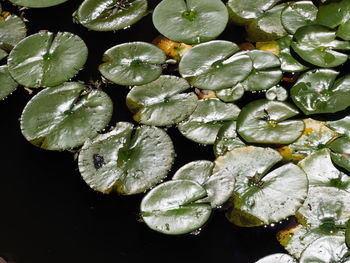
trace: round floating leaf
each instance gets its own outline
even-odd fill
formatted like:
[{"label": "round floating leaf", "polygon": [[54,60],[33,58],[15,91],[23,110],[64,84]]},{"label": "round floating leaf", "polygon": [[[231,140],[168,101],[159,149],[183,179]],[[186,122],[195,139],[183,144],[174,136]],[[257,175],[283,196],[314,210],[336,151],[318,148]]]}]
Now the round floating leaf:
[{"label": "round floating leaf", "polygon": [[147,0],[119,0],[115,1],[107,0],[85,0],[80,6],[75,15],[76,19],[84,26],[89,29],[99,31],[109,31],[122,29],[127,27],[137,22],[146,14],[147,10]]},{"label": "round floating leaf", "polygon": [[214,165],[211,161],[200,160],[198,161],[194,161],[187,164],[183,166],[179,169],[177,171],[174,175],[172,179],[175,180],[189,180],[194,181],[201,185],[203,185],[209,178],[212,174],[213,169]]},{"label": "round floating leaf", "polygon": [[293,56],[290,51],[290,48],[293,36],[289,35],[284,37],[277,40],[280,50],[279,56],[281,63],[281,67],[282,71],[287,72],[298,72],[303,71],[308,69],[308,67],[304,65],[294,57]]},{"label": "round floating leaf", "polygon": [[317,23],[332,28],[338,27],[337,35],[345,40],[350,40],[350,35],[349,31],[350,27],[350,23],[349,19],[350,13],[350,2],[346,0],[341,0],[343,1],[339,1],[325,5],[320,6],[317,15]]},{"label": "round floating leaf", "polygon": [[274,86],[266,91],[266,95],[265,93],[267,99],[270,100],[284,101],[287,100],[288,96],[288,91],[284,88],[281,86]]},{"label": "round floating leaf", "polygon": [[100,135],[92,140],[86,141],[79,155],[79,169],[83,178],[90,187],[95,190],[104,193],[109,193],[115,191],[121,194],[127,195],[141,193],[152,187],[165,178],[173,163],[175,153],[171,139],[163,130],[155,127],[143,126],[134,129],[132,123],[125,123],[121,122],[116,125],[115,129],[108,133]]},{"label": "round floating leaf", "polygon": [[275,40],[285,36],[288,34],[285,30],[282,24],[281,19],[281,14],[287,4],[280,4],[268,10],[256,19],[251,22],[246,26],[246,30],[248,35],[247,37],[250,42],[266,41]]},{"label": "round floating leaf", "polygon": [[26,36],[26,26],[22,19],[15,15],[12,15],[7,12],[3,12],[0,16],[0,48],[9,51],[19,42]]},{"label": "round floating leaf", "polygon": [[349,154],[345,154],[335,153],[331,152],[331,158],[334,163],[338,166],[343,168],[350,172],[350,156]]},{"label": "round floating leaf", "polygon": [[277,253],[275,254],[269,255],[263,258],[262,258],[255,263],[295,263],[297,262],[294,258],[287,254]]},{"label": "round floating leaf", "polygon": [[13,79],[8,71],[8,70],[7,66],[0,66],[0,99],[4,99],[5,98],[9,95],[16,89],[18,85]]},{"label": "round floating leaf", "polygon": [[280,68],[281,64],[279,58],[275,55],[271,53],[265,51],[259,50],[252,50],[245,53],[250,57],[253,62],[253,69],[249,75],[242,83],[245,89],[250,91],[265,90],[270,88],[279,83],[282,78],[282,72]]},{"label": "round floating leaf", "polygon": [[337,136],[337,133],[327,127],[325,122],[314,120],[309,118],[303,120],[305,125],[304,131],[302,135],[296,141],[289,145],[278,149],[286,161],[290,161],[297,162],[319,150],[325,148],[329,143],[332,140]]},{"label": "round floating leaf", "polygon": [[181,180],[173,180],[160,185],[151,190],[142,200],[140,208],[142,217],[145,223],[152,229],[165,234],[176,235],[189,233],[202,227],[206,222],[208,220],[211,213],[211,206],[207,204],[200,204],[195,202],[201,199],[207,195],[205,189],[193,181]]},{"label": "round floating leaf", "polygon": [[298,110],[291,104],[283,102],[264,100],[257,100],[250,103],[243,108],[237,120],[237,133],[246,141],[252,143],[288,144],[294,141],[300,137],[304,129],[304,124],[302,120],[287,120],[290,118],[298,114]]},{"label": "round floating leaf", "polygon": [[344,237],[336,236],[329,236],[323,237],[318,239],[308,246],[303,252],[299,261],[301,263],[310,263],[308,262],[317,263],[323,263],[336,262],[349,263],[350,261],[347,259],[343,260],[343,256],[347,253],[348,249],[345,243]]},{"label": "round floating leaf", "polygon": [[214,145],[214,152],[215,156],[220,156],[225,154],[225,153],[237,148],[245,146],[245,144],[238,136],[236,130],[236,121],[229,121],[221,127],[219,131],[216,139]]},{"label": "round floating leaf", "polygon": [[201,144],[214,144],[218,133],[225,120],[235,120],[239,114],[240,110],[235,104],[222,102],[218,99],[214,98],[199,100],[197,107],[190,117],[186,120],[178,124],[178,128],[181,133],[187,138]]},{"label": "round floating leaf", "polygon": [[330,149],[324,149],[318,151],[311,155],[307,157],[299,163],[299,165],[307,175],[309,182],[309,186],[330,186],[345,190],[350,192],[350,177],[337,169],[333,164],[330,155]]},{"label": "round floating leaf", "polygon": [[137,86],[132,89],[127,96],[126,102],[128,107],[134,115],[134,120],[141,123],[150,125],[163,126],[179,123],[191,115],[197,106],[197,97],[195,93],[182,93],[185,91],[190,88],[190,87],[186,80],[173,76],[168,76],[164,75],[152,82],[141,86]]},{"label": "round floating leaf", "polygon": [[316,6],[310,1],[300,1],[296,2],[293,2],[284,9],[281,14],[281,18],[282,24],[287,32],[291,34],[294,34],[298,28],[315,23],[318,10]]},{"label": "round floating leaf", "polygon": [[221,100],[225,102],[233,102],[243,97],[245,90],[244,85],[243,87],[242,83],[238,83],[238,84],[231,88],[225,89],[223,89],[216,91],[216,96]]},{"label": "round floating leaf", "polygon": [[113,82],[120,85],[142,85],[155,80],[162,74],[162,64],[165,63],[166,57],[164,52],[154,45],[144,42],[132,42],[118,45],[111,48],[106,51],[103,56],[103,63],[99,67],[100,72],[104,77]]},{"label": "round floating leaf", "polygon": [[153,13],[153,24],[160,33],[168,38],[178,42],[188,43],[191,44],[205,42],[214,39],[221,34],[224,30],[228,21],[228,12],[224,4],[219,0],[163,0],[158,4]]},{"label": "round floating leaf", "polygon": [[268,10],[274,6],[275,4],[279,2],[279,0],[229,0],[227,4],[231,20],[235,23],[242,25],[246,24],[252,20],[252,19],[256,19],[261,16]]},{"label": "round floating leaf", "polygon": [[84,41],[79,37],[71,33],[65,32],[60,32],[55,36],[50,32],[40,32],[24,39],[16,45],[9,55],[8,60],[8,64],[9,70],[13,78],[21,85],[29,87],[50,87],[58,85],[73,77],[83,66],[87,59],[88,51]]},{"label": "round floating leaf", "polygon": [[339,66],[347,61],[348,56],[340,51],[345,51],[350,49],[350,43],[346,41],[341,41],[336,39],[336,32],[333,30],[327,27],[319,25],[309,25],[299,28],[294,35],[295,41],[291,43],[291,46],[296,53],[304,60],[307,62],[317,66],[326,68]]},{"label": "round floating leaf", "polygon": [[[281,155],[276,151],[269,148],[265,148],[249,146],[235,149],[218,158],[215,162],[214,172],[225,171],[235,177],[236,181],[234,189],[234,194],[233,205],[227,215],[228,219],[235,224],[239,226],[258,226],[279,221],[289,216],[294,214],[301,205],[306,197],[307,191],[307,178],[304,172],[298,167],[292,164],[285,165],[267,174],[266,173],[277,163],[282,159]],[[280,186],[289,185],[288,190]]]},{"label": "round floating leaf", "polygon": [[182,180],[189,180],[194,181],[198,183],[203,186],[207,193],[208,197],[197,201],[201,203],[205,202],[206,203],[210,202],[213,208],[220,206],[228,200],[232,195],[235,181],[231,174],[230,174],[225,171],[220,171],[212,175],[213,163],[208,161],[195,161],[185,165],[178,170],[175,174],[173,178],[175,180],[181,179]]},{"label": "round floating leaf", "polygon": [[198,88],[203,89],[217,90],[225,88],[231,88],[239,82],[244,80],[250,73],[252,69],[252,61],[248,55],[239,53],[234,55],[240,48],[233,42],[217,40],[197,45],[186,52],[181,60],[179,64],[179,71],[183,78],[189,78],[192,85]]},{"label": "round floating leaf", "polygon": [[347,116],[339,120],[333,121],[328,121],[327,124],[331,129],[338,133],[338,138],[332,141],[329,145],[330,148],[334,151],[338,153],[345,154],[350,154],[350,116]]},{"label": "round floating leaf", "polygon": [[102,130],[109,122],[111,118],[113,109],[112,101],[105,93],[100,90],[94,89],[87,89],[82,83],[76,82],[68,82],[56,87],[43,90],[30,100],[23,111],[21,119],[21,126],[22,132],[26,139],[36,146],[49,150],[64,150],[73,148],[81,145],[88,139],[96,136],[98,131]]},{"label": "round floating leaf", "polygon": [[335,80],[339,73],[330,69],[319,69],[305,72],[297,81],[291,90],[291,96],[295,104],[307,115],[321,113],[334,113],[346,109],[350,104],[350,75],[347,75],[337,80]]},{"label": "round floating leaf", "polygon": [[34,8],[41,8],[53,6],[54,6],[65,2],[69,0],[8,0],[15,4],[22,6]]}]

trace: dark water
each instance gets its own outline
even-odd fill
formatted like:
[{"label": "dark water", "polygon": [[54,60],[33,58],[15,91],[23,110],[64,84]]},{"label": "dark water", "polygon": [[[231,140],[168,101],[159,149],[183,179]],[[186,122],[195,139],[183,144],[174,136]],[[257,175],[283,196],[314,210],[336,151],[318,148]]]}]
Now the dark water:
[{"label": "dark water", "polygon": [[[9,262],[24,263],[94,263],[98,262],[105,263],[119,262],[126,263],[151,261],[174,262],[210,262],[251,263],[268,254],[283,251],[275,239],[276,228],[262,228],[248,229],[235,227],[226,220],[223,212],[216,211],[209,222],[198,235],[188,235],[175,237],[159,234],[147,228],[145,224],[138,221],[139,204],[142,196],[123,197],[114,195],[107,196],[91,191],[80,177],[73,154],[66,152],[51,152],[38,149],[26,141],[21,134],[18,120],[25,105],[31,97],[24,89],[19,89],[6,100],[0,102],[0,152],[0,256]],[[117,44],[132,41],[150,41],[158,35],[152,24],[150,14],[129,29],[113,33],[102,33],[90,31],[79,25],[72,22],[72,15],[81,1],[72,0],[57,7],[23,11],[28,20],[29,34],[35,33],[39,30],[60,31],[70,31],[82,37],[89,47],[89,58],[84,70],[74,79],[84,81],[99,80],[100,76],[97,67],[105,50]],[[190,142],[179,134],[175,128],[167,130],[175,143],[177,157],[173,171],[189,161],[200,159],[214,160],[211,146],[204,147]],[[110,85],[103,88],[114,100],[115,112],[113,121],[132,121],[131,115],[125,105],[125,99],[128,89],[114,85]],[[243,30],[231,27],[219,38],[238,41],[243,40]],[[5,0],[2,9],[19,12]],[[160,1],[149,1],[152,8]]]}]

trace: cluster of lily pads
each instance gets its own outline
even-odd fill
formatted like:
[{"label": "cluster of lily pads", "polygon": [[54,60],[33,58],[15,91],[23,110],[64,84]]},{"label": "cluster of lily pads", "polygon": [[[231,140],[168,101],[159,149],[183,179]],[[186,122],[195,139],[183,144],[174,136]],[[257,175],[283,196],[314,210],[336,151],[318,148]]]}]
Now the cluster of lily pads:
[{"label": "cluster of lily pads", "polygon": [[[28,103],[22,113],[21,127],[24,137],[34,145],[47,150],[69,150],[78,152],[78,166],[83,179],[92,189],[106,194],[114,192],[124,195],[146,193],[141,203],[141,217],[150,228],[165,234],[175,235],[189,233],[202,228],[217,208],[225,208],[228,220],[237,226],[250,227],[273,225],[294,215],[298,223],[278,233],[278,240],[290,254],[276,254],[260,259],[258,263],[279,262],[349,262],[350,231],[349,222],[350,216],[350,116],[343,116],[350,105],[350,76],[342,66],[347,61],[350,48],[350,0],[328,1],[229,0],[226,4],[220,0],[161,0],[153,12],[153,24],[162,35],[152,43],[138,42],[125,43],[110,48],[104,54],[99,69],[105,81],[131,88],[125,101],[138,125],[120,121],[107,131],[113,112],[113,101],[101,88],[70,81],[85,64],[88,54],[88,48],[80,37],[68,32],[54,33],[43,31],[26,37],[26,26],[21,18],[5,11],[0,15],[0,60],[8,62],[0,68],[0,99],[5,98],[19,86],[32,89],[43,88]],[[147,0],[84,0],[74,14],[74,21],[90,30],[113,31],[129,27],[148,13]],[[188,139],[203,145],[213,145],[216,161],[200,160],[188,163],[175,172],[171,179],[165,182],[175,158],[174,144],[163,128],[174,125]],[[248,42],[238,44],[225,40],[215,40],[232,23],[246,28]],[[26,7],[41,8],[60,4],[68,0],[8,0],[14,4]],[[172,74],[163,74],[165,68],[172,64],[178,69]],[[256,91],[266,96],[257,100],[248,99]],[[235,105],[243,100],[250,101],[241,108]],[[329,114],[340,112],[339,118]]]}]

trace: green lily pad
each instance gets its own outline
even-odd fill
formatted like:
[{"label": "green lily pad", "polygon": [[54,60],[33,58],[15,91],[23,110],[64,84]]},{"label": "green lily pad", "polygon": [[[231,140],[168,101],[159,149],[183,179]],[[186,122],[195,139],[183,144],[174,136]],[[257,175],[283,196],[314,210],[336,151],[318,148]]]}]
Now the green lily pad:
[{"label": "green lily pad", "polygon": [[8,56],[8,53],[4,50],[0,48],[0,61]]},{"label": "green lily pad", "polygon": [[186,234],[194,231],[202,227],[209,218],[212,210],[210,205],[197,203],[195,202],[201,199],[207,195],[206,190],[197,183],[193,181],[181,180],[173,180],[164,183],[151,190],[142,200],[140,208],[142,217],[145,223],[152,229],[165,234],[174,235]]},{"label": "green lily pad", "polygon": [[348,154],[343,154],[331,152],[331,158],[334,163],[338,166],[343,168],[350,172],[350,155]]},{"label": "green lily pad", "polygon": [[187,164],[180,168],[174,175],[173,180],[189,180],[194,181],[198,183],[203,186],[206,191],[208,196],[203,199],[197,201],[200,203],[210,203],[213,208],[218,207],[225,203],[232,195],[233,192],[235,179],[230,174],[225,171],[220,171],[213,174],[212,172],[214,164],[208,161],[195,161]]},{"label": "green lily pad", "polygon": [[0,48],[9,51],[19,42],[24,38],[25,38],[26,34],[27,31],[26,26],[22,19],[15,15],[11,15],[6,14],[0,15]]},{"label": "green lily pad", "polygon": [[26,7],[37,8],[51,7],[52,6],[58,5],[67,1],[69,0],[8,0],[11,2],[18,5]]},{"label": "green lily pad", "polygon": [[229,0],[227,3],[227,7],[229,11],[231,21],[235,23],[240,25],[244,25],[251,21],[252,19],[256,19],[261,16],[268,10],[272,8],[275,4],[279,2],[279,0]]},{"label": "green lily pad", "polygon": [[329,142],[336,138],[337,133],[332,130],[326,126],[326,122],[314,120],[310,118],[303,120],[305,126],[303,134],[296,141],[289,145],[283,147],[278,150],[282,155],[286,161],[298,162],[308,156],[311,155],[317,151],[323,149],[328,146]]},{"label": "green lily pad", "polygon": [[173,163],[175,153],[171,139],[163,130],[155,127],[145,126],[134,128],[132,124],[119,122],[113,130],[106,134],[102,134],[91,140],[86,141],[79,155],[79,169],[83,178],[90,187],[95,190],[104,193],[116,192],[120,194],[127,195],[141,193],[154,186],[165,178]]},{"label": "green lily pad", "polygon": [[153,23],[156,28],[161,34],[174,41],[192,44],[196,44],[214,39],[224,31],[228,21],[228,12],[221,0],[163,0],[158,4],[153,13]]},{"label": "green lily pad", "polygon": [[323,237],[318,239],[308,246],[303,252],[299,261],[301,263],[323,263],[336,262],[349,263],[350,261],[349,259],[342,260],[344,255],[347,253],[348,249],[345,243],[344,237],[336,236],[329,236]]},{"label": "green lily pad", "polygon": [[151,44],[144,42],[133,42],[129,43],[126,43],[114,46],[106,51],[103,56],[103,63],[99,67],[101,74],[107,79],[119,85],[142,85],[156,80],[162,74],[162,64],[165,63],[166,57],[165,53],[159,48]]},{"label": "green lily pad", "polygon": [[347,116],[339,120],[333,121],[328,121],[327,124],[331,129],[338,133],[338,137],[340,137],[334,140],[328,145],[334,152],[342,154],[350,154],[350,116]]},{"label": "green lily pad", "polygon": [[288,34],[284,28],[281,21],[281,14],[284,9],[288,4],[284,3],[283,4],[277,5],[263,13],[263,14],[253,21],[246,25],[247,38],[250,42],[267,41],[275,40],[285,36]]},{"label": "green lily pad", "polygon": [[34,145],[41,148],[49,150],[67,150],[81,145],[88,139],[96,136],[98,131],[106,127],[110,120],[112,115],[113,107],[111,99],[103,91],[96,89],[89,89],[81,83],[77,82],[68,82],[59,86],[43,90],[33,97],[24,108],[21,119],[21,129],[25,138]]},{"label": "green lily pad", "polygon": [[52,87],[61,84],[76,75],[78,71],[82,68],[86,61],[88,53],[87,47],[81,38],[71,33],[65,32],[59,32],[56,36],[50,32],[40,32],[24,39],[16,45],[9,55],[8,60],[8,64],[9,70],[13,78],[21,85],[29,87]]},{"label": "green lily pad", "polygon": [[265,90],[270,88],[274,86],[279,83],[282,78],[282,72],[280,68],[281,64],[279,58],[275,55],[271,53],[265,51],[259,50],[252,50],[245,53],[250,57],[253,63],[253,69],[249,75],[242,83],[242,84],[246,90],[251,91]]},{"label": "green lily pad", "polygon": [[190,115],[188,119],[178,124],[178,128],[181,133],[187,138],[201,144],[214,144],[218,133],[221,127],[224,123],[224,121],[231,120],[235,120],[239,114],[240,110],[235,104],[222,102],[218,99],[214,98],[199,100],[198,105],[194,112]]},{"label": "green lily pad", "polygon": [[310,25],[299,28],[294,35],[295,41],[291,43],[291,46],[296,53],[304,60],[307,62],[320,67],[326,68],[339,66],[347,61],[348,57],[346,54],[342,53],[342,51],[350,50],[350,43],[346,41],[341,41],[336,39],[336,33],[333,29],[320,25]]},{"label": "green lily pad", "polygon": [[286,31],[290,34],[294,34],[298,28],[311,24],[315,24],[318,8],[314,5],[312,1],[299,1],[297,2],[293,2],[284,9],[281,14],[281,18],[282,24]]},{"label": "green lily pad", "polygon": [[345,241],[348,248],[350,247],[350,221],[348,221],[346,225],[345,237]]},{"label": "green lily pad", "polygon": [[290,118],[295,116],[300,112],[291,104],[284,102],[264,100],[256,100],[246,105],[242,110],[237,120],[237,132],[244,140],[250,143],[286,144],[292,143],[302,135],[304,128],[304,124],[302,120],[287,120]]},{"label": "green lily pad", "polygon": [[322,113],[334,113],[346,109],[350,104],[350,74],[336,80],[339,72],[329,69],[318,69],[316,70],[312,70],[305,73],[301,76],[299,78],[291,90],[291,96],[294,102],[306,115]]},{"label": "green lily pad", "polygon": [[219,131],[216,139],[214,145],[214,153],[217,157],[225,154],[225,153],[230,151],[236,148],[243,147],[245,146],[245,143],[239,138],[237,133],[236,130],[236,121],[232,120],[234,121],[229,121],[222,126]]},{"label": "green lily pad", "polygon": [[[228,219],[237,226],[243,226],[248,227],[274,223],[294,214],[302,204],[306,197],[308,184],[306,175],[300,168],[293,164],[287,164],[278,168],[271,172],[267,173],[272,167],[282,159],[281,155],[276,151],[269,148],[265,148],[249,146],[235,149],[218,158],[215,162],[214,172],[225,171],[235,177],[236,181],[234,189],[234,193],[233,204],[227,214]],[[287,184],[289,188],[280,187]]]},{"label": "green lily pad", "polygon": [[16,89],[18,85],[17,82],[14,81],[10,74],[6,65],[2,66],[0,66],[0,99],[4,99],[5,98],[12,93]]},{"label": "green lily pad", "polygon": [[270,100],[285,101],[288,99],[288,91],[284,88],[281,86],[277,85],[267,90],[265,94],[266,98],[266,99]]},{"label": "green lily pad", "polygon": [[132,25],[144,17],[147,11],[147,0],[119,0],[115,1],[107,0],[85,0],[79,7],[75,14],[74,13],[75,17],[82,25],[91,30],[102,31],[109,31],[122,29]]},{"label": "green lily pad", "polygon": [[252,69],[252,61],[248,55],[239,53],[235,55],[235,53],[239,51],[239,47],[234,43],[228,41],[217,40],[197,45],[187,51],[183,56],[179,64],[179,71],[182,77],[189,79],[191,84],[196,87],[201,89],[220,90],[218,89],[230,88],[242,81],[249,75]]},{"label": "green lily pad", "polygon": [[238,84],[231,88],[223,89],[216,91],[216,96],[221,100],[225,102],[233,102],[238,100],[243,97],[245,90],[244,85],[243,87],[242,83],[238,83]]},{"label": "green lily pad", "polygon": [[309,187],[318,186],[330,186],[345,190],[350,192],[350,177],[337,169],[333,164],[331,158],[329,149],[324,149],[318,151],[311,155],[307,157],[298,164],[303,170],[306,174],[308,178],[309,182]]},{"label": "green lily pad", "polygon": [[132,89],[127,96],[126,101],[128,107],[134,115],[134,120],[143,124],[161,126],[172,125],[180,122],[189,117],[193,112],[197,106],[198,98],[194,92],[182,93],[190,88],[190,87],[186,80],[173,76],[164,75],[152,82],[141,86],[137,86]]},{"label": "green lily pad", "polygon": [[317,23],[332,28],[336,28],[338,27],[337,31],[337,35],[345,40],[350,40],[350,35],[349,31],[350,27],[350,23],[349,19],[350,13],[350,3],[346,0],[334,2],[325,5],[320,6],[317,15]]},{"label": "green lily pad", "polygon": [[296,263],[297,261],[291,256],[287,254],[280,253],[276,253],[276,254],[269,255],[265,257],[260,259],[261,260],[256,261],[256,263]]},{"label": "green lily pad", "polygon": [[282,71],[287,72],[298,72],[307,70],[309,68],[305,65],[304,65],[293,56],[290,50],[291,43],[294,36],[288,35],[284,37],[277,40],[280,50],[279,56],[281,63],[281,67]]}]

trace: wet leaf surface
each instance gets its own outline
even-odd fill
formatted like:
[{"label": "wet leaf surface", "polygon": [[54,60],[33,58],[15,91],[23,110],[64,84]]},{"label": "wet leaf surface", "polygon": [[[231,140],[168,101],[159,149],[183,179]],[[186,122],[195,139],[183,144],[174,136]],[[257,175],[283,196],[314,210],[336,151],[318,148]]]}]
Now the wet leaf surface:
[{"label": "wet leaf surface", "polygon": [[265,257],[257,261],[256,263],[296,263],[296,260],[288,254],[277,253]]},{"label": "wet leaf surface", "polygon": [[17,88],[18,84],[14,81],[9,72],[7,66],[0,66],[0,99],[4,99],[5,98],[9,95]]},{"label": "wet leaf surface", "polygon": [[8,14],[5,12],[3,12],[0,17],[0,48],[9,51],[19,42],[24,38],[25,38],[26,34],[27,31],[26,26],[22,19],[15,15]]},{"label": "wet leaf surface", "polygon": [[15,4],[26,7],[41,8],[53,6],[54,6],[65,2],[69,0],[8,0]]}]

